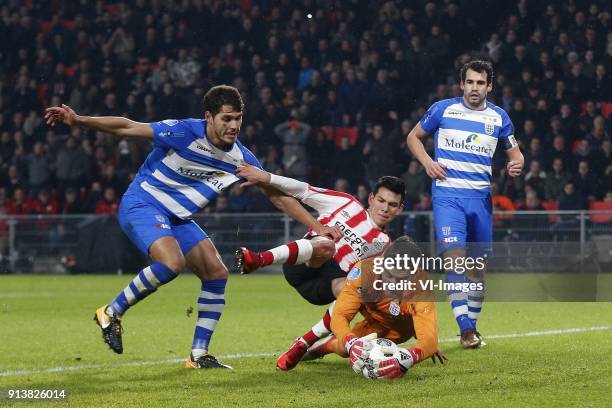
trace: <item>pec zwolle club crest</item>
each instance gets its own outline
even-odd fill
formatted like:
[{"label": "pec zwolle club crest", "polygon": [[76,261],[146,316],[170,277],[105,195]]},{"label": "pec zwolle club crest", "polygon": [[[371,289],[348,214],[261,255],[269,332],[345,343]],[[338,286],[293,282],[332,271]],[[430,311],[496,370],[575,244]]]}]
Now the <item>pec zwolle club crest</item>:
[{"label": "pec zwolle club crest", "polygon": [[494,124],[490,123],[487,123],[483,126],[485,126],[485,133],[488,135],[492,135],[494,132]]}]

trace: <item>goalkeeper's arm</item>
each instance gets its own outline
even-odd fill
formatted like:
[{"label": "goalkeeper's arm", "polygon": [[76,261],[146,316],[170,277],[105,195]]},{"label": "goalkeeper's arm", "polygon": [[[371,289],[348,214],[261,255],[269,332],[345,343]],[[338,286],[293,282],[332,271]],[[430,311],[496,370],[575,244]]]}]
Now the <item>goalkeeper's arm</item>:
[{"label": "goalkeeper's arm", "polygon": [[345,349],[348,342],[352,339],[357,337],[351,330],[350,323],[358,312],[362,304],[362,296],[357,290],[361,280],[349,280],[342,289],[336,301],[330,324],[332,332]]}]

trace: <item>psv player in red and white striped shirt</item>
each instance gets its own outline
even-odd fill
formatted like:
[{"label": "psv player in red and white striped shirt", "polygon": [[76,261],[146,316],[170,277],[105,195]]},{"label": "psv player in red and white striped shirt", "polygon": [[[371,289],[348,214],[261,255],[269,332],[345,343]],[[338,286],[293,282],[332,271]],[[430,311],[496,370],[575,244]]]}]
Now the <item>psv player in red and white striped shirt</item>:
[{"label": "psv player in red and white striped shirt", "polygon": [[290,349],[278,358],[277,367],[283,370],[294,368],[312,344],[330,334],[330,321],[335,299],[344,285],[347,273],[358,261],[382,254],[391,240],[384,229],[403,209],[402,203],[404,198],[405,186],[402,180],[396,177],[386,176],[381,178],[368,198],[368,209],[364,208],[356,198],[349,194],[332,190],[317,188],[300,181],[268,173],[256,167],[246,164],[238,167],[237,175],[247,180],[242,186],[257,184],[268,185],[294,197],[319,213],[318,219],[321,224],[339,229],[343,237],[335,243],[327,237],[318,236],[310,230],[302,239],[288,243],[264,252],[254,252],[242,247],[236,253],[237,266],[241,273],[250,273],[259,268],[273,264],[282,264],[285,277],[291,286],[295,287],[302,297],[311,303],[321,305],[332,303],[325,315],[311,330],[296,340]]}]

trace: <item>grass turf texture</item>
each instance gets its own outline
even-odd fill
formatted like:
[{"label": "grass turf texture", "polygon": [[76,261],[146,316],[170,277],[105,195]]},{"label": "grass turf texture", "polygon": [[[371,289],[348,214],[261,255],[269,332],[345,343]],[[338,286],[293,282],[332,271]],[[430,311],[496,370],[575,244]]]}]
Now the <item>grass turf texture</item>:
[{"label": "grass turf texture", "polygon": [[[221,360],[233,366],[236,370],[189,370],[173,360],[185,358],[189,353],[197,311],[188,316],[187,309],[194,308],[200,281],[187,274],[168,285],[129,311],[124,321],[124,355],[115,355],[103,344],[99,330],[92,320],[95,309],[115,296],[130,278],[125,276],[0,276],[0,405],[22,406],[25,402],[8,402],[5,398],[7,389],[67,389],[69,406],[165,406],[297,406],[380,407],[418,404],[422,406],[492,405],[609,406],[612,380],[612,332],[608,330],[578,333],[488,340],[489,346],[479,350],[462,350],[456,341],[441,343],[450,361],[445,367],[435,366],[429,360],[413,368],[402,381],[368,381],[352,372],[347,361],[335,356],[300,365],[290,373],[275,370],[276,356],[227,358]],[[227,292],[227,306],[213,339],[211,352],[218,355],[282,352],[321,316],[324,309],[306,304],[278,275],[231,276]],[[479,328],[483,334],[504,334],[610,325],[612,318],[612,303],[490,302],[485,304]],[[444,302],[438,308],[441,340],[454,337],[457,331],[450,307]],[[44,372],[48,368],[94,366],[72,371]],[[52,402],[38,402],[36,406],[59,406]],[[130,362],[152,362],[148,365],[130,366]],[[24,369],[27,374],[15,374]]]}]

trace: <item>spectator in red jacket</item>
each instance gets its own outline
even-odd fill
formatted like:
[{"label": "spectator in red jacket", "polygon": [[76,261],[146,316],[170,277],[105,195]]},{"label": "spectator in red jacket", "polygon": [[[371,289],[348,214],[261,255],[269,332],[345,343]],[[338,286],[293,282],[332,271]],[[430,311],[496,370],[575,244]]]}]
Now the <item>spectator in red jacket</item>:
[{"label": "spectator in red jacket", "polygon": [[53,215],[58,214],[58,208],[57,201],[53,198],[51,196],[48,190],[44,189],[38,192],[37,199],[34,203],[33,208],[35,214],[49,215]]},{"label": "spectator in red jacket", "polygon": [[113,214],[117,212],[119,204],[119,201],[117,200],[115,190],[111,187],[107,187],[104,191],[102,199],[98,201],[95,212],[98,214]]},{"label": "spectator in red jacket", "polygon": [[13,194],[13,198],[7,202],[6,206],[6,210],[7,214],[12,215],[26,215],[33,214],[35,210],[35,201],[26,196],[23,189],[19,187],[14,190]]}]

